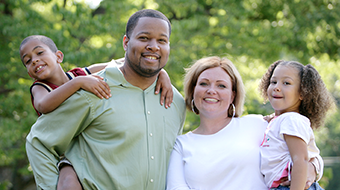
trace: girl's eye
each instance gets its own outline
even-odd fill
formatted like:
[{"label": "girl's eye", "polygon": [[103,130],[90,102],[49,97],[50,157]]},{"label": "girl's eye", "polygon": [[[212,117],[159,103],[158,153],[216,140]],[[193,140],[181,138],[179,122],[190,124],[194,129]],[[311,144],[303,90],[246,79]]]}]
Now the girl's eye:
[{"label": "girl's eye", "polygon": [[276,84],[276,81],[270,81],[270,84]]},{"label": "girl's eye", "polygon": [[39,51],[38,54],[39,55],[43,53],[43,51]]},{"label": "girl's eye", "polygon": [[290,83],[288,82],[284,82],[284,85],[290,85]]}]

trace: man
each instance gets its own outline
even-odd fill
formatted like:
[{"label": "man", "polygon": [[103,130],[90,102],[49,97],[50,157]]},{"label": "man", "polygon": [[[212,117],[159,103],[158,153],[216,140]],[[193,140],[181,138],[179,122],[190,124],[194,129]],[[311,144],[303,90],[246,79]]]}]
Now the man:
[{"label": "man", "polygon": [[183,98],[174,87],[173,105],[167,109],[159,104],[160,95],[154,95],[154,90],[158,73],[167,63],[170,51],[169,40],[171,32],[171,26],[169,20],[160,12],[153,10],[141,10],[132,15],[127,23],[126,32],[123,41],[125,52],[125,64],[121,67],[109,66],[99,73],[111,88],[112,97],[108,99],[99,99],[94,95],[82,90],[74,94],[57,109],[49,114],[42,115],[32,127],[31,131],[27,137],[26,149],[34,174],[38,189],[55,189],[58,178],[58,172],[57,163],[60,155],[64,153],[73,166],[84,189],[144,189],[149,190],[164,189],[169,158],[176,136],[181,133],[185,117],[185,107]]}]

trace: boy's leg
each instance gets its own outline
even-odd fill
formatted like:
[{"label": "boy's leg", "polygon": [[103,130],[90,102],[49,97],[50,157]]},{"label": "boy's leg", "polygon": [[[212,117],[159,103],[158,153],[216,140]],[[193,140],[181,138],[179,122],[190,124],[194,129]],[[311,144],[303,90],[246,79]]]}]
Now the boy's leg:
[{"label": "boy's leg", "polygon": [[72,166],[68,165],[65,165],[60,169],[58,182],[57,189],[58,190],[71,190],[69,189],[76,190],[81,190],[83,189],[78,179],[77,175]]}]

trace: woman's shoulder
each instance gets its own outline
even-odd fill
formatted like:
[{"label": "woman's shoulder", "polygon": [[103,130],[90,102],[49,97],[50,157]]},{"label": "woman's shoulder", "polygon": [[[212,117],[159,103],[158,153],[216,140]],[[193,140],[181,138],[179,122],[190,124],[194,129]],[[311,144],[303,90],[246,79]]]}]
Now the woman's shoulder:
[{"label": "woman's shoulder", "polygon": [[239,118],[241,121],[246,122],[253,122],[268,123],[264,120],[263,115],[257,114],[247,114],[249,115],[245,115]]}]

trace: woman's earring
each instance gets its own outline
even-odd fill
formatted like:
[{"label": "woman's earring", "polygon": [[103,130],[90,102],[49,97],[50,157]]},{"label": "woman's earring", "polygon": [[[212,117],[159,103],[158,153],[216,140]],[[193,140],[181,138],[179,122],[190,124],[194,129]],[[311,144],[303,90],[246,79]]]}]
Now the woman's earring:
[{"label": "woman's earring", "polygon": [[236,109],[234,104],[232,102],[231,107],[232,105],[232,110],[233,114],[232,117],[234,117],[236,112]]},{"label": "woman's earring", "polygon": [[191,104],[191,108],[193,112],[193,113],[198,114],[195,110],[194,101],[194,99],[192,99]]}]

